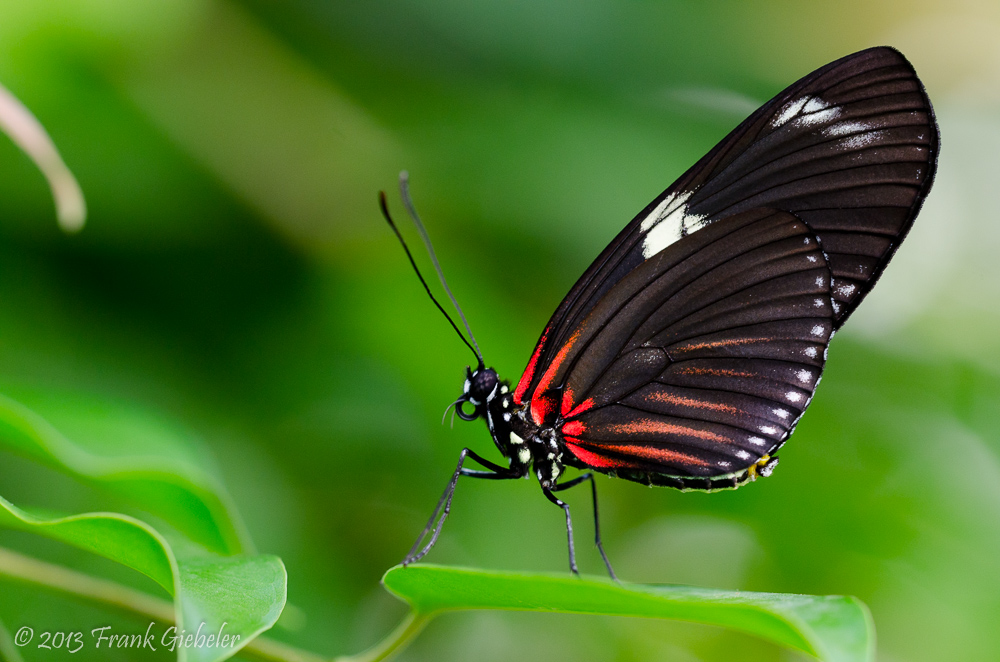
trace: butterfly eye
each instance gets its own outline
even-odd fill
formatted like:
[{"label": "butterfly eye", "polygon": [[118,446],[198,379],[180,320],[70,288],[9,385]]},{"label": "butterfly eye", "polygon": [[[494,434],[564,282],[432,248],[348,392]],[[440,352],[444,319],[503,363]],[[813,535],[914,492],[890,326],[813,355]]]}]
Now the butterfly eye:
[{"label": "butterfly eye", "polygon": [[474,409],[471,413],[467,413],[464,409],[464,405],[469,401],[465,400],[460,400],[456,406],[456,412],[459,418],[460,418],[464,421],[472,421],[478,418],[478,412]]}]

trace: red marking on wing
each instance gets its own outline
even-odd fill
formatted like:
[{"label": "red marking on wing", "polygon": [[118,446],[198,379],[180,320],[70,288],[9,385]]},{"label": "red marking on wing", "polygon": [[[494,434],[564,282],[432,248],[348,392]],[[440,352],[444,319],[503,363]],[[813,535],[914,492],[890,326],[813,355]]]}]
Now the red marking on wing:
[{"label": "red marking on wing", "polygon": [[674,395],[662,392],[657,392],[650,395],[648,399],[665,403],[724,412],[732,414],[737,416],[744,413],[734,406]]},{"label": "red marking on wing", "polygon": [[[705,467],[710,466],[707,461],[697,457],[666,449],[652,447],[632,445],[602,445],[601,449],[631,456],[637,460],[650,460],[654,462],[665,463],[685,464]],[[575,457],[589,466],[597,468],[628,468],[642,466],[638,461],[630,462],[628,458],[613,458],[598,454],[588,450],[579,445],[578,440],[572,442],[567,439],[566,446]]]},{"label": "red marking on wing", "polygon": [[554,380],[559,369],[577,340],[580,334],[580,330],[577,330],[560,349],[539,382],[536,393],[544,392],[549,388]]},{"label": "red marking on wing", "polygon": [[548,416],[555,411],[555,402],[549,397],[541,396],[536,393],[532,400],[530,409],[532,417],[536,425],[543,426]]},{"label": "red marking on wing", "polygon": [[563,418],[567,417],[568,412],[572,409],[575,396],[571,388],[565,389],[561,403],[561,407],[560,412]]},{"label": "red marking on wing", "polygon": [[559,369],[565,360],[580,334],[578,329],[560,349],[542,377],[534,392],[531,402],[531,411],[533,419],[537,425],[542,425],[549,415],[555,411],[556,403],[549,397],[545,395],[554,380]]},{"label": "red marking on wing", "polygon": [[566,416],[573,407],[573,389],[569,388],[563,392],[563,398],[562,403],[559,407],[559,412],[564,419]]},{"label": "red marking on wing", "polygon": [[565,423],[562,427],[562,431],[564,435],[570,435],[575,436],[583,434],[586,429],[585,425],[579,421],[572,421]]},{"label": "red marking on wing", "polygon": [[[593,407],[595,403],[592,398],[589,398],[563,416],[563,417],[567,419],[577,416],[587,411]],[[566,401],[564,397],[563,407],[566,408]]]},{"label": "red marking on wing", "polygon": [[537,367],[537,363],[547,338],[549,329],[546,328],[541,337],[533,353],[525,370],[522,375],[514,392],[514,400],[517,405],[523,405],[523,397],[530,385]]},{"label": "red marking on wing", "polygon": [[625,424],[609,426],[609,430],[616,433],[641,435],[656,434],[672,434],[691,437],[728,444],[732,443],[730,439],[712,432],[681,425],[652,420],[641,420]]}]

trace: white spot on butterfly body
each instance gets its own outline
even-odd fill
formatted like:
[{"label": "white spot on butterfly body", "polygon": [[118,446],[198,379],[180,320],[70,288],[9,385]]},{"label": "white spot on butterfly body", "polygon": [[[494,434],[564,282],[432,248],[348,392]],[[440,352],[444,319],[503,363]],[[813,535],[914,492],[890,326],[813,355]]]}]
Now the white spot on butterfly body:
[{"label": "white spot on butterfly body", "polygon": [[640,229],[647,233],[643,241],[643,254],[645,259],[649,259],[673,243],[702,227],[707,216],[687,213],[688,206],[686,202],[694,192],[689,191],[669,195],[641,222]]},{"label": "white spot on butterfly body", "polygon": [[471,386],[470,380],[466,379],[464,383],[463,389],[463,393],[468,394]]},{"label": "white spot on butterfly body", "polygon": [[505,394],[509,392],[509,388],[507,385],[503,385],[500,390],[501,394]]},{"label": "white spot on butterfly body", "polygon": [[518,435],[515,432],[511,431],[509,437],[510,443],[513,445],[520,445],[524,443],[524,440]]},{"label": "white spot on butterfly body", "polygon": [[531,454],[528,448],[524,447],[518,448],[518,458],[521,464],[527,464],[531,458]]},{"label": "white spot on butterfly body", "polygon": [[772,426],[759,426],[759,430],[763,433],[773,435],[778,433],[778,429]]},{"label": "white spot on butterfly body", "polygon": [[773,409],[772,411],[775,415],[784,420],[787,420],[791,413],[786,410],[782,409]]},{"label": "white spot on butterfly body", "polygon": [[762,438],[756,436],[752,436],[748,438],[749,442],[759,446],[763,446],[767,444],[766,440]]},{"label": "white spot on butterfly body", "polygon": [[803,397],[801,393],[793,391],[789,391],[785,396],[788,401],[794,403],[800,402]]},{"label": "white spot on butterfly body", "polygon": [[751,459],[751,455],[747,452],[743,450],[739,450],[736,454],[739,458],[743,460],[747,460]]}]

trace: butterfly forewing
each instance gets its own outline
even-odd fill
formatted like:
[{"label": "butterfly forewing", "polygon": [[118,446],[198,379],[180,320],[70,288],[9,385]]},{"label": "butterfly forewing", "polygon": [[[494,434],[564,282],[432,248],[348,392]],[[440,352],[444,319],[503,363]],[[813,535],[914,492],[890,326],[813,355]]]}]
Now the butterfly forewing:
[{"label": "butterfly forewing", "polygon": [[[618,235],[579,280],[550,320],[514,393],[518,404],[538,401],[543,419],[556,411],[558,396],[551,392],[564,388],[569,355],[576,353],[590,321],[608,297],[621,296],[618,284],[646,277],[649,263],[671,245],[691,241],[707,228],[732,215],[765,208],[789,211],[819,240],[832,280],[827,283],[833,307],[824,329],[838,329],[870,289],[907,232],[931,184],[935,170],[938,136],[931,105],[909,62],[894,49],[882,47],[859,52],[829,64],[798,81],[755,112],[652,203]],[[631,317],[636,326],[626,331],[627,322],[614,321],[616,337],[628,335],[633,348],[653,338],[645,331],[660,324],[659,318],[677,314],[683,306],[704,303],[704,310],[686,315],[684,325],[660,329],[654,343],[674,343],[673,335],[697,333],[702,325],[737,324],[736,317],[767,316],[792,305],[791,300],[766,305],[750,294],[715,305],[690,288],[685,295],[678,288],[678,301],[668,304],[665,299],[648,310],[649,318]],[[581,366],[596,374],[609,368],[616,354],[582,357]],[[759,348],[761,358],[781,360]],[[794,306],[808,306],[803,298]],[[713,388],[703,397],[712,398]]]}]

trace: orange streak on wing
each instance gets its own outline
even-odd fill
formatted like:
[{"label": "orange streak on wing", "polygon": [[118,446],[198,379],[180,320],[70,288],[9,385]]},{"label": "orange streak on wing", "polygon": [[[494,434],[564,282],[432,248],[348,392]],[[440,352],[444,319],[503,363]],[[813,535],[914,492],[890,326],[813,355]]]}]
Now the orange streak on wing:
[{"label": "orange streak on wing", "polygon": [[734,406],[710,402],[693,398],[683,397],[661,392],[657,392],[648,396],[649,400],[689,407],[700,408],[729,413],[735,415],[739,415],[745,413]]},{"label": "orange streak on wing", "polygon": [[566,423],[562,427],[562,431],[564,435],[568,435],[575,436],[583,434],[586,430],[586,429],[583,423],[579,421],[571,421]]},{"label": "orange streak on wing", "polygon": [[760,376],[754,373],[744,372],[734,370],[699,368],[688,367],[676,370],[679,374],[694,375],[700,375],[723,376],[751,378]]},{"label": "orange streak on wing", "polygon": [[682,436],[693,437],[705,440],[729,444],[731,439],[705,430],[701,430],[681,425],[652,420],[642,420],[625,424],[609,426],[607,430],[622,434],[672,434]]},{"label": "orange streak on wing", "polygon": [[680,351],[713,348],[729,346],[742,345],[755,343],[766,342],[767,339],[755,338],[743,338],[737,339],[724,340],[694,344],[680,347]]}]

